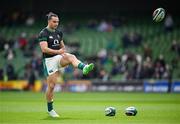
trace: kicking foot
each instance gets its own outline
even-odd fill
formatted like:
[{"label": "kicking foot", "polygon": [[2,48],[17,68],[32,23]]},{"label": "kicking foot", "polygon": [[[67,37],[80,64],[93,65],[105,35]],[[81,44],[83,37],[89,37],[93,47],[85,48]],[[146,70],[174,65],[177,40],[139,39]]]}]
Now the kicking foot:
[{"label": "kicking foot", "polygon": [[56,118],[60,116],[53,110],[52,110],[48,112],[51,117]]},{"label": "kicking foot", "polygon": [[83,69],[83,74],[86,75],[91,71],[93,70],[94,66],[94,64],[92,62],[91,64],[85,65],[85,67]]}]

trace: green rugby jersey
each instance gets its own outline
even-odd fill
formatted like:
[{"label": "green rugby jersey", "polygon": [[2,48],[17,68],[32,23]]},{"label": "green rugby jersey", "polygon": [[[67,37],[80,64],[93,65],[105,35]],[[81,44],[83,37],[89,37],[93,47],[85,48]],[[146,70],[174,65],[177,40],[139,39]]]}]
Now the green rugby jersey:
[{"label": "green rugby jersey", "polygon": [[[55,31],[51,31],[50,29],[46,28],[44,28],[39,34],[38,38],[39,42],[43,41],[47,41],[48,45],[48,48],[50,48],[54,50],[59,50],[61,47],[61,42],[63,35],[64,34],[60,31],[56,29]],[[43,53],[43,58],[47,58],[55,56],[56,55],[52,55],[45,53]]]}]

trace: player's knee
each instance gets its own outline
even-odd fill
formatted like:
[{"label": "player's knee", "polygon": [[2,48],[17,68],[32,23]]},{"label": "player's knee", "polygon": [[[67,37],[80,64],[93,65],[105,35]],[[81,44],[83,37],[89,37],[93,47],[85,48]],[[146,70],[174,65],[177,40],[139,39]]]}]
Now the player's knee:
[{"label": "player's knee", "polygon": [[75,58],[76,60],[76,56],[71,54],[69,56],[70,61],[74,61]]},{"label": "player's knee", "polygon": [[55,83],[50,83],[49,86],[49,88],[53,90],[55,87]]},{"label": "player's knee", "polygon": [[63,59],[68,60],[69,58],[69,54],[65,53],[64,55],[63,53]]},{"label": "player's knee", "polygon": [[72,54],[67,53],[65,56],[65,60],[66,59],[71,62],[72,61],[76,58],[76,56]]},{"label": "player's knee", "polygon": [[76,56],[72,54],[66,53],[65,55],[64,53],[63,59],[70,63],[72,63],[76,58]]},{"label": "player's knee", "polygon": [[47,84],[48,82],[48,88],[53,89],[54,89],[55,85],[55,80],[53,78],[49,78]]}]

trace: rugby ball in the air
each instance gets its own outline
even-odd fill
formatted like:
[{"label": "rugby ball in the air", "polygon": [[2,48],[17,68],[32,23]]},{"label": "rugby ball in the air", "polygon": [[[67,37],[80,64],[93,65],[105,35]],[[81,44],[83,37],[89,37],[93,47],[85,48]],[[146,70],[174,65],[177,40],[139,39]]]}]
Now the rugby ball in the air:
[{"label": "rugby ball in the air", "polygon": [[135,107],[131,106],[132,107],[127,107],[125,110],[125,114],[128,116],[135,116],[137,113],[137,109]]},{"label": "rugby ball in the air", "polygon": [[154,10],[153,15],[153,21],[157,22],[161,22],[165,17],[166,14],[165,9],[161,8],[156,8],[158,9]]},{"label": "rugby ball in the air", "polygon": [[105,110],[105,115],[108,116],[115,116],[116,112],[116,111],[115,107],[107,107]]}]

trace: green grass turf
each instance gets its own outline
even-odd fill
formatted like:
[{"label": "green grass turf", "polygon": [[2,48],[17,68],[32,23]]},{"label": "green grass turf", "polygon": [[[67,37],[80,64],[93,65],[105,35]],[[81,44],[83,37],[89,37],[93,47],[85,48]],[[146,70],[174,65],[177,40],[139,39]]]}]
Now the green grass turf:
[{"label": "green grass turf", "polygon": [[[20,92],[0,92],[0,123],[3,124],[180,124],[180,94],[160,94],[128,93],[69,93],[55,93],[54,105],[57,111],[61,117],[57,119],[49,118],[46,112],[46,102],[44,98],[44,93]],[[138,114],[134,117],[129,117],[124,114],[124,109],[129,106],[135,106],[138,110]],[[108,117],[104,115],[104,109],[109,106],[113,106],[116,107],[117,112],[116,116],[112,117]]]}]

